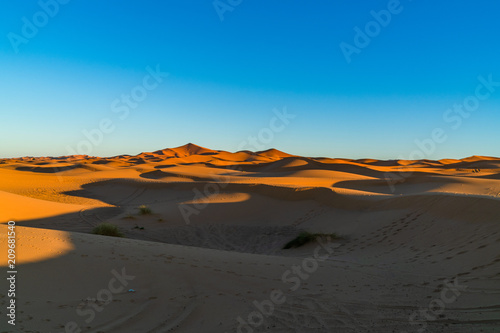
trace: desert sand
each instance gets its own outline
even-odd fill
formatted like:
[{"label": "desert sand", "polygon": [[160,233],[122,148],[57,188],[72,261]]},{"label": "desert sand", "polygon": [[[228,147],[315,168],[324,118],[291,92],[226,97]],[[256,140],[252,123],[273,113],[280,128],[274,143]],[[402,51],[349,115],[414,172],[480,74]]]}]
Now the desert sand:
[{"label": "desert sand", "polygon": [[[500,158],[476,156],[457,160],[389,161],[312,158],[291,155],[274,149],[260,152],[244,151],[233,153],[189,145],[140,154],[136,156],[123,155],[105,158],[86,156],[22,158],[0,160],[0,205],[2,270],[7,271],[7,221],[15,220],[17,236],[17,323],[14,330],[5,321],[6,283],[0,291],[1,320],[0,332],[246,332],[500,332]],[[292,249],[282,247],[303,231],[335,235]],[[93,228],[103,222],[116,224],[126,237],[120,238],[92,234]],[[148,205],[152,214],[140,214],[140,205]]]}]

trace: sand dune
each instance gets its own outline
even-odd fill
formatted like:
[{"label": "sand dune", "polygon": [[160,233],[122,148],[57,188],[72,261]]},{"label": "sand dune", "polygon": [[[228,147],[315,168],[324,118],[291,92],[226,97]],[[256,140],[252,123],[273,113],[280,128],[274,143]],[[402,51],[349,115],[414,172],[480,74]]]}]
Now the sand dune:
[{"label": "sand dune", "polygon": [[[474,156],[458,160],[453,159],[409,161],[395,160],[310,158],[291,155],[277,150],[229,152],[188,145],[135,155],[122,155],[103,158],[87,156],[33,157],[0,160],[0,216],[3,222],[15,220],[17,224],[19,286],[16,328],[21,332],[65,332],[65,325],[75,325],[85,332],[415,332],[422,328],[428,332],[498,332],[500,323],[500,158]],[[304,230],[313,233],[337,233],[340,237],[286,250],[282,247]],[[104,221],[117,225],[126,238],[115,238],[91,234],[93,228]],[[7,251],[6,228],[3,224],[1,231],[3,254]],[[280,302],[272,303],[273,291],[281,291]],[[140,205],[147,205],[152,214],[140,214]],[[0,291],[0,306],[6,306],[7,298]],[[11,329],[1,320],[0,331]],[[311,259],[320,252],[323,260]]]}]

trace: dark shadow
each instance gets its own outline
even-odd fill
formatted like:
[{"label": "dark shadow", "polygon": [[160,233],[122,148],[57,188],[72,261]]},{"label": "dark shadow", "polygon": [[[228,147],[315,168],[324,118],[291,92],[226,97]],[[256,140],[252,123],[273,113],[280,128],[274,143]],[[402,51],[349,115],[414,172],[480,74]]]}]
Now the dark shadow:
[{"label": "dark shadow", "polygon": [[474,178],[489,179],[496,180],[500,179],[500,173],[495,173],[497,174],[486,175],[482,175],[480,176],[478,175],[470,178]]},{"label": "dark shadow", "polygon": [[154,170],[156,171],[151,171],[140,174],[141,179],[142,178],[151,179],[155,179],[155,180],[164,178],[169,177],[173,177],[189,179],[199,181],[209,181],[215,179],[212,177],[201,177],[170,172],[166,172],[161,170]]},{"label": "dark shadow", "polygon": [[107,164],[111,162],[112,161],[110,161],[106,159],[102,159],[94,161],[93,160],[92,164]]},{"label": "dark shadow", "polygon": [[198,155],[206,155],[210,156],[220,154],[220,152],[206,152],[197,154]]},{"label": "dark shadow", "polygon": [[17,225],[22,226],[64,231],[75,232],[90,233],[95,226],[122,213],[122,209],[118,207],[99,207],[73,213],[63,214],[55,216],[37,219],[27,220],[16,222]]},{"label": "dark shadow", "polygon": [[[411,174],[406,178],[402,175],[398,175],[402,178],[388,179],[372,179],[350,180],[341,181],[331,184],[335,187],[384,194],[398,195],[402,193],[408,194],[408,189],[413,189],[412,193],[421,193],[430,191],[439,187],[444,183],[460,183],[459,179],[454,178],[441,175],[432,176],[427,173],[417,175]],[[401,191],[404,187],[405,191]]]},{"label": "dark shadow", "polygon": [[[222,167],[218,165],[207,163],[207,166],[215,168],[226,168],[232,170],[247,172],[254,172],[250,177],[265,177],[278,175],[283,176],[299,171],[306,170],[316,170],[335,171],[377,178],[384,180],[391,174],[396,175],[400,178],[408,178],[411,176],[427,176],[431,175],[442,176],[441,174],[435,172],[425,171],[405,171],[405,166],[389,171],[380,171],[372,169],[368,166],[361,166],[344,163],[338,163],[332,164],[319,162],[311,159],[303,158],[289,157],[277,161],[248,165],[235,164]],[[306,165],[292,166],[285,166],[294,160],[302,160],[308,163]],[[269,173],[275,173],[270,176]]]},{"label": "dark shadow", "polygon": [[81,167],[81,165],[77,164],[73,165],[60,167],[34,167],[24,166],[16,167],[15,170],[20,171],[25,171],[41,173],[55,173],[64,171],[71,170]]},{"label": "dark shadow", "polygon": [[143,164],[146,163],[144,159],[142,158],[131,158],[133,159],[129,159],[127,162],[137,165],[139,164]]}]

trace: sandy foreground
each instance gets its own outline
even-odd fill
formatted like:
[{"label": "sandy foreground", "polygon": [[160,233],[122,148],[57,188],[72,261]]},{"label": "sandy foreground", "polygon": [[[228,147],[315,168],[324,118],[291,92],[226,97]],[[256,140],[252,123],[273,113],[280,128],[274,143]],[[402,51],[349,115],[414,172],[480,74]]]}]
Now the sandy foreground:
[{"label": "sandy foreground", "polygon": [[[7,277],[7,221],[16,221],[16,326],[7,324],[8,282],[0,283],[0,332],[221,332],[500,332],[500,159],[476,156],[460,160],[391,161],[308,158],[290,155],[276,150],[230,153],[189,145],[133,156],[124,155],[108,158],[77,156],[54,158],[0,159],[0,244],[1,268]],[[284,250],[283,246],[304,230],[312,233],[337,234],[337,238],[325,238],[298,248]],[[118,238],[91,234],[92,229],[103,221],[118,225],[126,237]],[[138,208],[146,204],[153,213],[141,215]]]}]

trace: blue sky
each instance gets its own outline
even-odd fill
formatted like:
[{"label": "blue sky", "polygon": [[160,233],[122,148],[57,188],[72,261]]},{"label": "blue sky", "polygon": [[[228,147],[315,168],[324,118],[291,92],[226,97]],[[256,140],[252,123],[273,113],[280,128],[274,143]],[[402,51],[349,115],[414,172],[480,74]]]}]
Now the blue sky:
[{"label": "blue sky", "polygon": [[[490,93],[466,117],[446,110],[476,94],[480,76],[495,83],[500,81],[500,26],[498,1],[442,2],[423,0],[359,1],[219,0],[152,1],[43,0],[39,2],[3,1],[0,13],[0,157],[67,155],[72,151],[104,156],[155,150],[191,142],[214,149],[236,151],[251,136],[265,138],[247,149],[274,147],[298,155],[356,158],[366,157],[383,159],[419,157],[433,159],[448,157],[459,158],[474,155],[500,156],[500,86],[481,87],[481,91]],[[111,104],[134,91],[139,91],[148,72],[147,67],[169,73],[122,120]],[[270,124],[277,109],[296,116],[269,137]],[[342,42],[358,50],[346,58],[340,46]],[[356,26],[365,34],[364,44],[356,44]],[[432,131],[441,128],[440,140],[433,140]],[[103,120],[108,121],[106,134],[98,128]],[[94,142],[84,135],[85,131],[94,135]],[[372,12],[380,16],[377,22]]]}]

